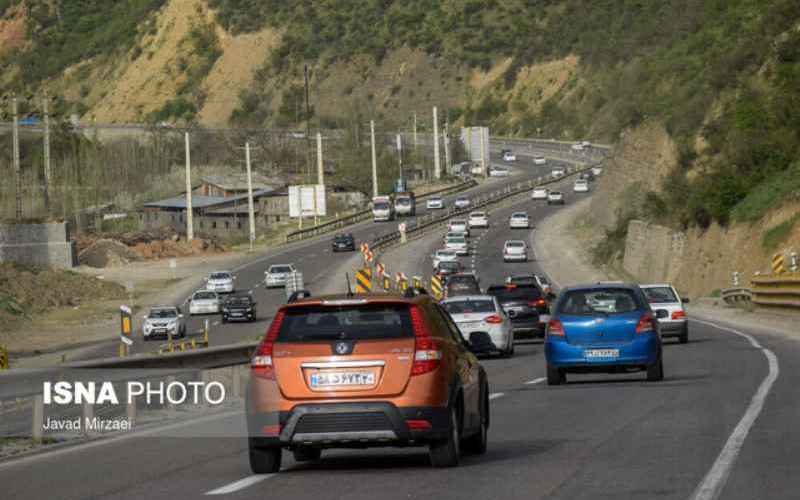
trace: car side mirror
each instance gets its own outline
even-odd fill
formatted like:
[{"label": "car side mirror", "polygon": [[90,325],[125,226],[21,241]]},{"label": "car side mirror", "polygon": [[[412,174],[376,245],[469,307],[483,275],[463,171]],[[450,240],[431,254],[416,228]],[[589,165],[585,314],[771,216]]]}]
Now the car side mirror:
[{"label": "car side mirror", "polygon": [[656,311],[656,317],[659,319],[663,319],[668,317],[669,315],[668,311],[661,309],[660,309]]},{"label": "car side mirror", "polygon": [[470,333],[469,342],[469,350],[476,354],[492,352],[494,345],[487,331],[475,331]]},{"label": "car side mirror", "polygon": [[687,297],[683,297],[682,299],[681,297],[681,301],[684,303],[689,303],[690,301],[691,300]]}]

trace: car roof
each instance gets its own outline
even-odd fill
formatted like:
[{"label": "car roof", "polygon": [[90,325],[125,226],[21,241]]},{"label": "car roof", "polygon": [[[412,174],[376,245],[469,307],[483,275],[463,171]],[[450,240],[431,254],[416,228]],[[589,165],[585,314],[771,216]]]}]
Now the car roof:
[{"label": "car roof", "polygon": [[454,302],[470,300],[483,300],[494,301],[495,297],[493,295],[481,294],[475,294],[473,295],[459,295],[452,297],[447,298],[442,300],[441,302]]},{"label": "car roof", "polygon": [[475,216],[486,215],[486,212],[484,211],[472,211],[474,212],[470,212],[469,216]]},{"label": "car roof", "polygon": [[275,267],[293,267],[293,264],[285,263],[283,264],[274,264],[270,265],[270,268]]},{"label": "car roof", "polygon": [[151,311],[158,310],[177,310],[178,308],[177,306],[163,305],[159,305],[157,306],[151,306],[150,309]]},{"label": "car roof", "polygon": [[613,289],[635,290],[639,285],[631,283],[624,283],[622,282],[614,283],[608,282],[610,283],[602,283],[582,284],[569,286],[562,289],[561,293],[578,290],[599,290],[612,288]]},{"label": "car roof", "polygon": [[673,285],[669,283],[651,283],[649,284],[639,284],[640,289],[641,288],[647,288],[666,287],[673,287]]},{"label": "car roof", "polygon": [[231,271],[223,270],[217,270],[209,273],[210,274],[232,274]]},{"label": "car roof", "polygon": [[402,303],[413,304],[429,300],[433,300],[427,295],[418,295],[410,298],[397,293],[371,293],[355,295],[341,293],[307,297],[285,305],[281,307],[291,308],[300,307],[306,305],[327,305],[331,306],[342,305],[390,304],[393,303]]},{"label": "car roof", "polygon": [[526,243],[522,240],[506,240],[505,244],[514,243]]}]

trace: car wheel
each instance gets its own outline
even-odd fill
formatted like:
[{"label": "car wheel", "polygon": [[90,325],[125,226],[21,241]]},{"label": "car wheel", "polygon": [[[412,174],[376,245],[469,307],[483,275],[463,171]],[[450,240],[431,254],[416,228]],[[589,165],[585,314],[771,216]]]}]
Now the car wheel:
[{"label": "car wheel", "polygon": [[227,322],[227,319],[224,315],[221,319],[221,323],[224,324],[228,323]]},{"label": "car wheel", "polygon": [[657,362],[651,365],[647,366],[647,381],[652,382],[662,381],[664,376],[663,369],[663,361],[660,355]]},{"label": "car wheel", "polygon": [[275,473],[280,470],[282,458],[282,449],[279,447],[256,447],[252,438],[249,441],[249,458],[251,470],[254,474],[264,474]]},{"label": "car wheel", "polygon": [[688,329],[688,325],[689,324],[685,325],[681,334],[679,338],[679,342],[682,344],[686,344],[689,340],[688,335],[689,334]]},{"label": "car wheel", "polygon": [[451,419],[449,436],[446,440],[436,443],[430,445],[429,452],[431,464],[435,467],[443,468],[446,467],[454,467],[459,465],[460,457],[460,423],[457,404],[451,410]]},{"label": "car wheel", "polygon": [[321,457],[322,451],[320,448],[306,447],[300,447],[293,450],[293,457],[296,462],[309,462],[318,461]]},{"label": "car wheel", "polygon": [[464,450],[467,452],[480,455],[486,453],[488,445],[488,438],[489,416],[490,408],[488,398],[488,387],[484,383],[483,395],[481,398],[481,406],[480,410],[481,422],[479,431],[474,435],[466,439],[463,445]]},{"label": "car wheel", "polygon": [[566,375],[563,370],[561,370],[547,363],[547,385],[560,385],[566,383]]}]

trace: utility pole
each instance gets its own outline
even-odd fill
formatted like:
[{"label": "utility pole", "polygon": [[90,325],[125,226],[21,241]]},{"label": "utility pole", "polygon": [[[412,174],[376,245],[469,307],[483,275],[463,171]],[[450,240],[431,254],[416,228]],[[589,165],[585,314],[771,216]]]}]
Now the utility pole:
[{"label": "utility pole", "polygon": [[15,171],[16,201],[16,220],[21,221],[23,217],[22,196],[22,184],[20,162],[19,131],[18,114],[18,98],[14,94],[12,97],[12,109],[13,121],[12,130],[13,152],[13,162]]},{"label": "utility pole", "polygon": [[449,143],[449,121],[446,117],[443,139],[445,152],[445,171],[449,173],[451,170],[451,163]]},{"label": "utility pole", "polygon": [[481,159],[480,159],[484,174],[484,177],[488,178],[489,174],[488,169],[486,163],[486,156],[484,136],[484,130],[481,126],[478,129],[480,133],[479,142],[480,140],[480,153]]},{"label": "utility pole", "polygon": [[317,143],[317,184],[324,185],[324,166],[323,162],[322,141],[322,136],[320,132],[318,132],[316,137]]},{"label": "utility pole", "polygon": [[405,184],[403,180],[404,180],[403,166],[402,155],[402,138],[401,134],[397,134],[396,136],[397,148],[399,164],[399,177],[402,184]]},{"label": "utility pole", "polygon": [[372,170],[373,197],[377,197],[379,193],[378,193],[377,170],[376,150],[375,139],[375,129],[374,120],[370,120],[371,142],[371,148]]},{"label": "utility pole", "polygon": [[310,180],[311,176],[310,141],[310,114],[309,91],[309,80],[308,65],[304,65],[304,70],[305,103],[306,113],[306,142],[307,146],[306,151],[306,155],[307,179]]},{"label": "utility pole", "polygon": [[185,152],[186,174],[186,214],[187,236],[187,242],[191,242],[194,238],[193,223],[192,193],[191,172],[190,143],[190,138],[188,130],[185,134]]},{"label": "utility pole", "polygon": [[418,145],[417,126],[417,114],[418,113],[414,112],[413,117],[413,133],[414,151],[416,155]]},{"label": "utility pole", "polygon": [[245,146],[246,160],[247,181],[248,187],[248,205],[249,227],[249,234],[250,250],[252,253],[255,239],[255,229],[254,206],[253,200],[252,179],[250,145],[247,141]]},{"label": "utility pole", "polygon": [[434,157],[434,176],[437,181],[441,178],[441,170],[439,152],[438,124],[437,108],[435,105],[433,108],[433,121]]},{"label": "utility pole", "polygon": [[45,89],[43,101],[44,144],[44,154],[43,158],[44,166],[44,198],[45,210],[49,216],[50,210],[50,193],[51,175],[50,152],[50,128],[49,105],[49,96],[47,91]]}]

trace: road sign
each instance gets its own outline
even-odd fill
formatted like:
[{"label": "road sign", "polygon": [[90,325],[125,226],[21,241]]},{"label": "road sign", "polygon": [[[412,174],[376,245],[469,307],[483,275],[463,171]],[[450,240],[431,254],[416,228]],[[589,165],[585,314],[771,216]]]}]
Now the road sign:
[{"label": "road sign", "polygon": [[438,300],[442,298],[442,284],[440,278],[437,276],[431,276],[431,291],[435,298]]},{"label": "road sign", "polygon": [[783,254],[775,254],[772,259],[772,266],[773,274],[781,274],[786,272],[784,262],[784,258]]},{"label": "road sign", "polygon": [[371,269],[367,268],[363,268],[356,271],[356,293],[367,293],[371,291],[372,287],[371,276],[372,278],[372,273]]},{"label": "road sign", "polygon": [[391,279],[387,276],[383,276],[383,287],[384,291],[388,291],[391,290]]},{"label": "road sign", "polygon": [[407,229],[407,226],[405,222],[400,222],[402,223],[398,224],[398,231],[402,233],[405,233]]},{"label": "road sign", "polygon": [[124,305],[120,307],[121,323],[121,331],[120,329],[121,336],[131,337],[133,328],[132,317],[132,311],[130,307]]},{"label": "road sign", "polygon": [[412,279],[412,283],[414,288],[423,288],[422,277],[420,276],[413,276]]}]

